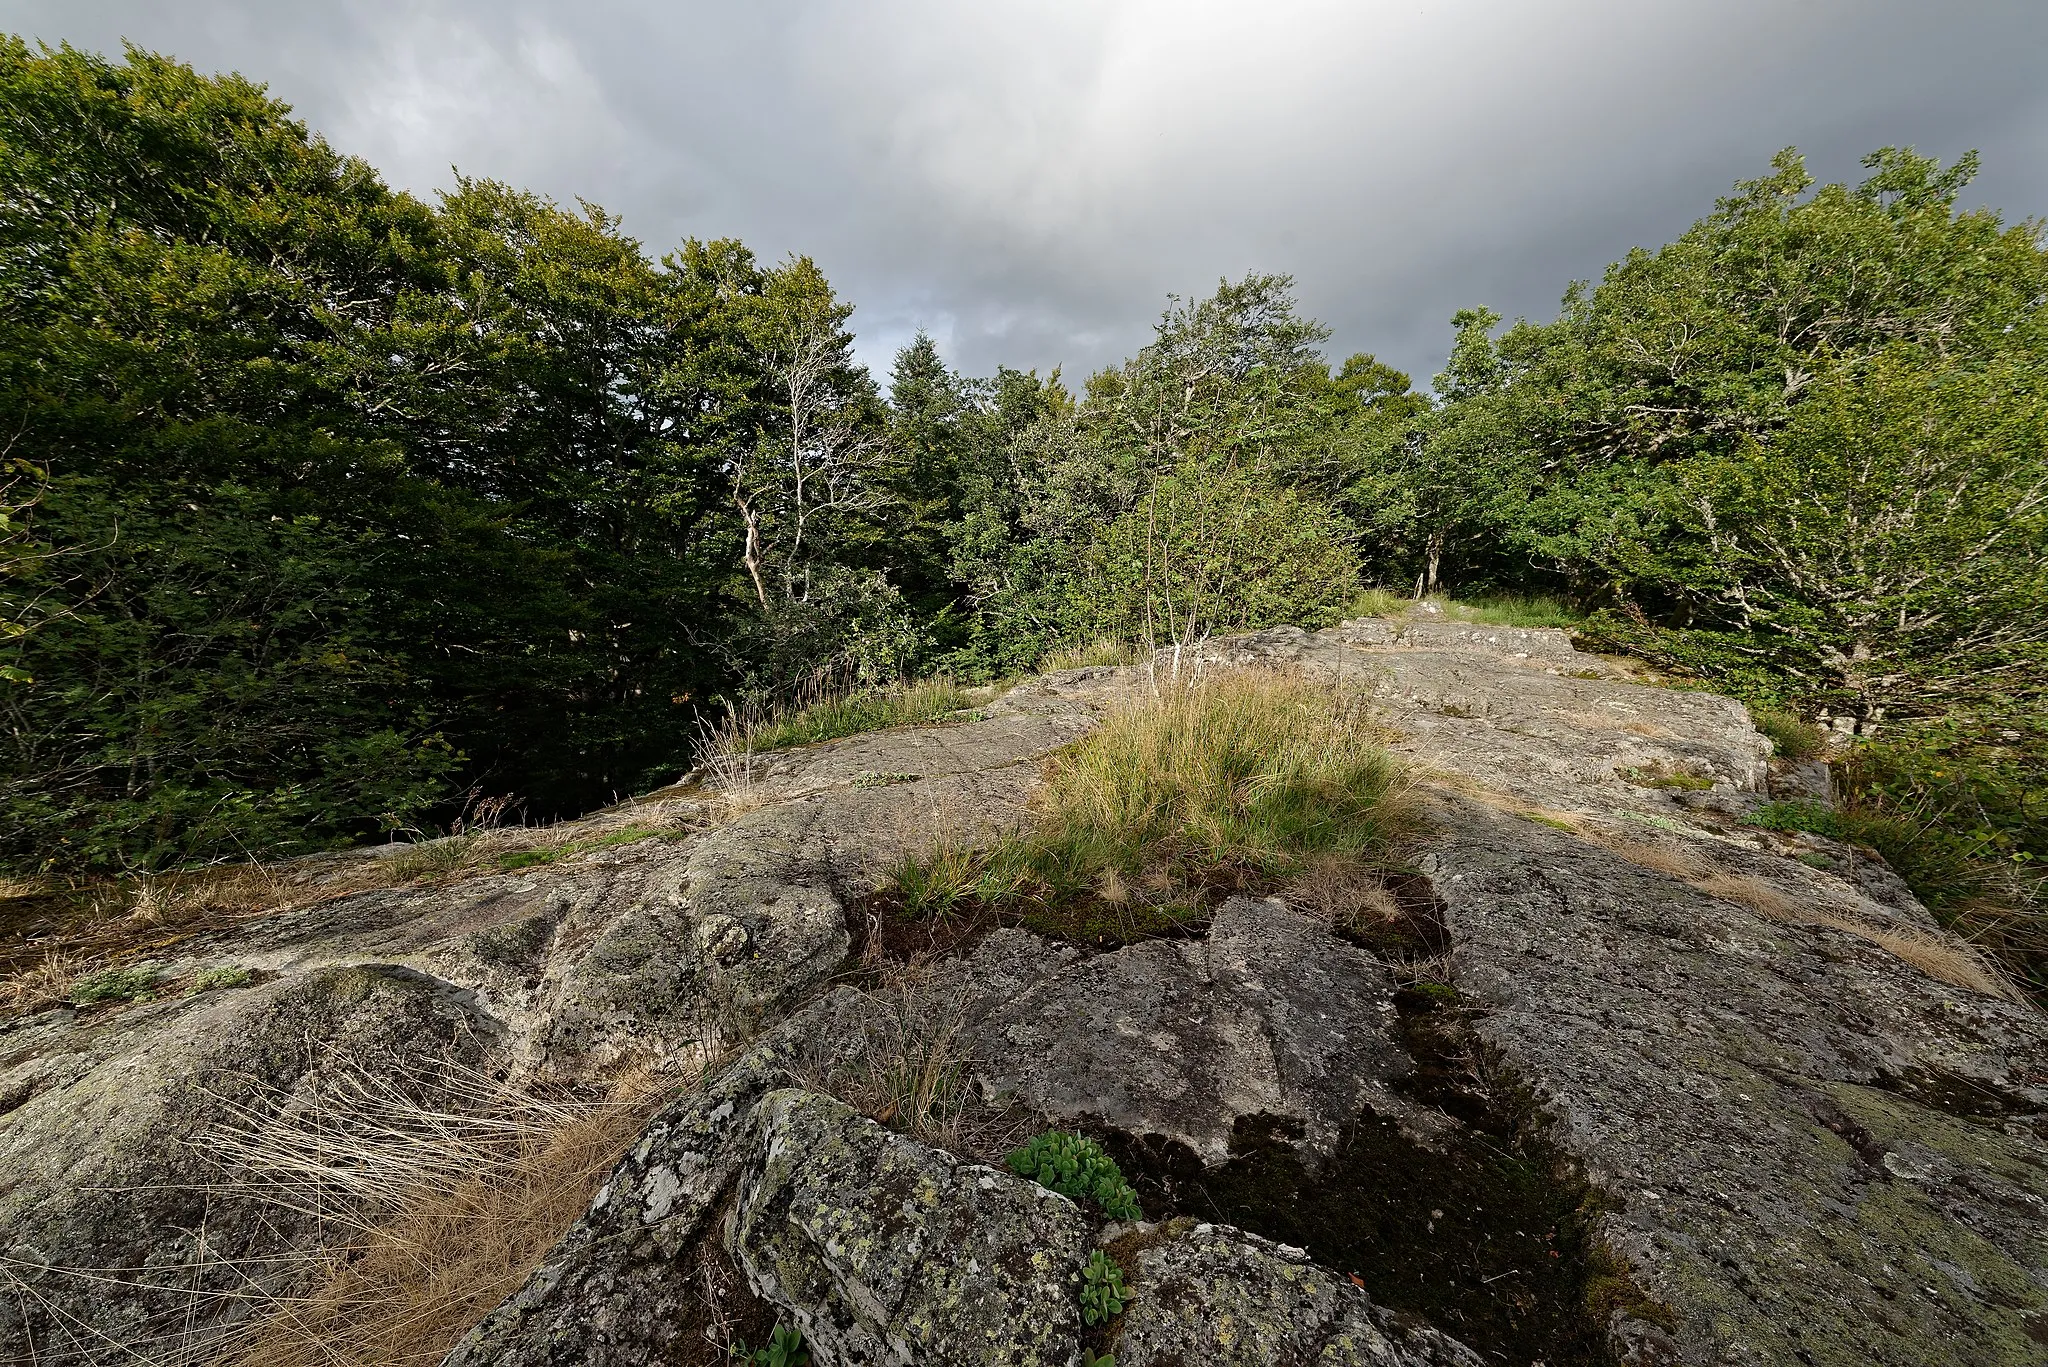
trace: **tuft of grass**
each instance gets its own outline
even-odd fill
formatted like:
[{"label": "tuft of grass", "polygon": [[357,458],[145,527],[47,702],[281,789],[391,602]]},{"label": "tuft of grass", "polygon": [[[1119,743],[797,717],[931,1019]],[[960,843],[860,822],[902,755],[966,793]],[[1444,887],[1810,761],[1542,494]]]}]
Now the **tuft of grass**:
[{"label": "tuft of grass", "polygon": [[390,856],[388,868],[394,881],[404,883],[430,881],[463,871],[470,862],[482,837],[474,834],[463,834],[422,841]]},{"label": "tuft of grass", "polygon": [[[1033,928],[1084,939],[1157,934],[1196,913],[1215,891],[1276,884],[1318,869],[1378,870],[1417,823],[1402,775],[1367,718],[1363,696],[1274,671],[1244,669],[1173,687],[1149,703],[1109,717],[1094,733],[1052,757],[1029,824],[977,848],[969,838],[948,835],[894,867],[886,879],[911,915],[946,914],[967,903],[1026,909]],[[1080,920],[1060,913],[1086,909]]]},{"label": "tuft of grass", "polygon": [[250,1293],[261,1314],[230,1329],[210,1360],[232,1367],[428,1367],[441,1361],[464,1334],[515,1290],[586,1207],[625,1149],[639,1137],[660,1096],[651,1074],[629,1070],[603,1101],[552,1101],[483,1076],[452,1071],[442,1081],[458,1091],[447,1104],[422,1103],[410,1094],[409,1080],[353,1073],[310,1106],[249,1116],[246,1126],[213,1133],[214,1150],[246,1191],[272,1192],[281,1205],[325,1210],[351,1237],[324,1255],[310,1283],[285,1294]]},{"label": "tuft of grass", "polygon": [[1350,618],[1397,618],[1404,614],[1411,602],[1407,597],[1384,588],[1374,587],[1362,591],[1352,604],[1347,614]]},{"label": "tuft of grass", "polygon": [[597,850],[616,847],[659,836],[666,833],[653,827],[629,826],[591,838],[566,840],[555,844],[534,846],[497,855],[496,864],[499,870],[508,872],[546,864]]},{"label": "tuft of grass", "polygon": [[1757,729],[1771,740],[1774,754],[1781,758],[1801,761],[1821,754],[1826,748],[1826,734],[1820,727],[1799,718],[1796,714],[1776,709],[1764,709],[1753,712],[1753,722]]},{"label": "tuft of grass", "polygon": [[888,690],[863,692],[822,699],[788,714],[749,728],[749,749],[756,753],[816,743],[871,731],[932,722],[965,709],[972,699],[952,678],[937,677]]}]

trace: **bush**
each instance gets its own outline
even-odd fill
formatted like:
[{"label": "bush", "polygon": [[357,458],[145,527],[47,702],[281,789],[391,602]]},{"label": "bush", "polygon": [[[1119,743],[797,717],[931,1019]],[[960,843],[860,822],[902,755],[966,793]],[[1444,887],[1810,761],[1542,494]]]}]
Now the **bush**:
[{"label": "bush", "polygon": [[255,979],[252,971],[246,967],[229,965],[204,969],[195,975],[190,990],[194,993],[243,987],[248,985]]},{"label": "bush", "polygon": [[1071,1199],[1092,1201],[1113,1219],[1132,1220],[1143,1218],[1137,1196],[1115,1163],[1096,1142],[1075,1133],[1048,1130],[1008,1156],[1007,1161],[1012,1171]]},{"label": "bush", "polygon": [[1356,531],[1327,505],[1240,473],[1186,466],[1159,480],[1144,499],[1104,530],[1088,551],[1071,620],[1075,632],[1108,632],[1124,639],[1173,640],[1288,623],[1313,629],[1336,623],[1358,596],[1359,566],[1351,546]]}]

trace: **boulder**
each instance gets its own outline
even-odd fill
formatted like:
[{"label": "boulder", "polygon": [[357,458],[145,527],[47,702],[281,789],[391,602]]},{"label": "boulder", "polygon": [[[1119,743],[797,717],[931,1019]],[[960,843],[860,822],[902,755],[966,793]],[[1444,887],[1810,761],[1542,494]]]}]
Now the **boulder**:
[{"label": "boulder", "polygon": [[1396,1315],[1381,1307],[1351,1281],[1310,1263],[1304,1253],[1224,1226],[1177,1220],[1144,1244],[1127,1281],[1131,1299],[1113,1340],[1118,1367],[1401,1367],[1482,1367],[1482,1359],[1463,1344],[1411,1317]]},{"label": "boulder", "polygon": [[1393,979],[1384,964],[1278,901],[1236,897],[1217,909],[1204,939],[1148,940],[1071,963],[1031,985],[981,1019],[974,1048],[980,1086],[993,1100],[1014,1101],[1045,1117],[1178,1141],[1212,1164],[1227,1160],[1239,1121],[1257,1117],[1297,1136],[1308,1149],[1326,1153],[1363,1106],[1398,1115],[1413,1109],[1396,1089],[1414,1066],[1399,1041]]},{"label": "boulder", "polygon": [[754,1114],[759,1137],[729,1222],[728,1243],[757,1294],[788,1309],[821,1362],[984,1367],[1066,1367],[1077,1358],[1079,1273],[1091,1243],[1091,1223],[1072,1202],[1037,1185],[951,1156],[892,1133],[834,1099],[787,1089],[765,1097]]}]

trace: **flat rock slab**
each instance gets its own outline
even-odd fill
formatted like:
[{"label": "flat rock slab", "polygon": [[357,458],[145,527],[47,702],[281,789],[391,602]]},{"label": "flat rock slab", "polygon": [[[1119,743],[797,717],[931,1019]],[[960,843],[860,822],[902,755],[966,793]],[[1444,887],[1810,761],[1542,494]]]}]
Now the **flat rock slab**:
[{"label": "flat rock slab", "polygon": [[1393,1088],[1414,1066],[1395,1035],[1394,982],[1384,966],[1314,921],[1273,901],[1233,898],[1216,911],[1206,940],[1150,940],[1072,963],[1028,987],[982,1020],[975,1048],[980,1085],[990,1097],[1012,1099],[1049,1118],[1100,1123],[1136,1136],[1159,1135],[1185,1144],[1211,1166],[1228,1160],[1238,1121],[1256,1116],[1284,1123],[1312,1150],[1327,1152],[1363,1106],[1398,1115],[1410,1106]]},{"label": "flat rock slab", "polygon": [[[1450,923],[1459,991],[1477,1010],[1477,1030],[1550,1120],[1553,1137],[1613,1203],[1600,1228],[1646,1295],[1670,1311],[1669,1328],[1631,1319],[1610,1326],[1626,1361],[1829,1367],[1995,1366],[2048,1362],[2048,1031],[2033,1008],[1940,982],[1867,940],[1826,926],[1779,922],[1551,828],[1465,801],[1442,810],[1438,846],[1422,860]],[[1788,892],[1813,871],[1786,859]]]},{"label": "flat rock slab", "polygon": [[821,1362],[966,1367],[1069,1367],[1079,1330],[1078,1275],[1091,1241],[1090,1223],[1073,1203],[1033,1183],[970,1163],[896,1135],[828,1097],[786,1089],[763,1098],[755,1113],[758,1138],[755,1161],[744,1174],[729,1230],[728,1243],[756,1293],[788,1309]]},{"label": "flat rock slab", "polygon": [[1423,1367],[1481,1367],[1482,1360],[1465,1345],[1409,1317],[1396,1317],[1343,1277],[1310,1263],[1303,1253],[1222,1225],[1182,1225],[1139,1252],[1129,1284],[1131,1301],[1113,1340],[1118,1367]]}]

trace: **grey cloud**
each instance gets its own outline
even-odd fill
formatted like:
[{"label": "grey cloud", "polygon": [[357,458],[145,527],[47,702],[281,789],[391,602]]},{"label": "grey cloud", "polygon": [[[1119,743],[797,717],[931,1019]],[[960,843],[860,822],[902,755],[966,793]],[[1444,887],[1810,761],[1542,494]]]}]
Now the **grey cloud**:
[{"label": "grey cloud", "polygon": [[2048,210],[2048,92],[2036,79],[2048,24],[2038,0],[1929,6],[1914,0],[1598,0],[1223,4],[1152,0],[964,5],[936,0],[789,0],[716,6],[647,0],[306,3],[0,0],[0,25],[35,38],[112,50],[122,39],[265,81],[329,138],[420,193],[447,184],[449,166],[607,205],[656,252],[689,235],[739,235],[764,256],[810,253],[855,303],[863,353],[877,367],[920,326],[932,331],[958,365],[984,373],[1000,362],[1084,374],[1141,344],[1167,292],[1196,293],[1251,268],[1294,272],[1307,308],[1336,328],[1333,350],[1369,349],[1425,378],[1443,357],[1452,309],[1484,302],[1509,315],[1549,316],[1563,287],[1635,246],[1665,242],[1784,144],[1798,144],[1821,176],[1854,177],[1861,152],[1900,142],[1946,157],[1980,147],[1987,170],[1973,194],[2019,218]]}]

